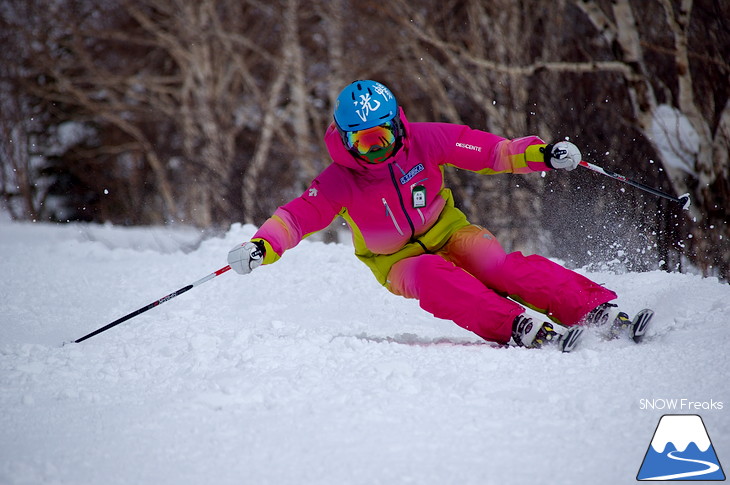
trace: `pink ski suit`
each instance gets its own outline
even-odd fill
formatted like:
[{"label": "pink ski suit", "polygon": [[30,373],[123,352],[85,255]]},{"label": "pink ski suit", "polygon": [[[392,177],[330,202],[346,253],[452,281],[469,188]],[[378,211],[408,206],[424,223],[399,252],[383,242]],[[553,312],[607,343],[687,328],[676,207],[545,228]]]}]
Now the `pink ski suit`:
[{"label": "pink ski suit", "polygon": [[544,313],[557,322],[572,326],[596,306],[616,298],[616,294],[580,275],[538,255],[524,256],[519,252],[506,254],[494,236],[487,230],[469,223],[463,213],[455,207],[451,191],[444,186],[443,168],[448,165],[484,174],[548,171],[541,148],[546,144],[536,136],[511,140],[461,125],[441,123],[409,123],[400,108],[400,115],[406,133],[402,149],[381,164],[367,164],[346,150],[333,123],[328,129],[324,139],[334,162],[321,173],[301,196],[278,208],[253,237],[266,246],[264,264],[273,263],[305,237],[328,226],[337,215],[342,216],[351,228],[356,256],[370,268],[379,282],[395,294],[418,299],[421,307],[439,318],[448,319],[490,341],[505,343],[510,340],[513,319],[525,310],[517,301]]}]

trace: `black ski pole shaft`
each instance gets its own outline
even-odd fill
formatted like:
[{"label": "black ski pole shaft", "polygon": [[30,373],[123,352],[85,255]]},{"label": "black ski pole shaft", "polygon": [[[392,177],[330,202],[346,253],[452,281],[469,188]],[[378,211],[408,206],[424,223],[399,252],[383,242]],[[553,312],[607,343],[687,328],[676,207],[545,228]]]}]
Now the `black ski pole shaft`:
[{"label": "black ski pole shaft", "polygon": [[221,274],[222,274],[231,269],[232,268],[228,265],[186,286],[147,305],[112,322],[78,339],[73,342],[78,343],[101,333],[134,317],[174,298],[186,292],[195,287],[200,285]]},{"label": "black ski pole shaft", "polygon": [[690,207],[690,199],[689,194],[685,194],[679,197],[676,197],[641,183],[627,178],[621,175],[585,161],[581,161],[579,165],[601,174],[620,181],[647,192],[669,200],[673,202],[681,204],[683,209],[686,210]]}]

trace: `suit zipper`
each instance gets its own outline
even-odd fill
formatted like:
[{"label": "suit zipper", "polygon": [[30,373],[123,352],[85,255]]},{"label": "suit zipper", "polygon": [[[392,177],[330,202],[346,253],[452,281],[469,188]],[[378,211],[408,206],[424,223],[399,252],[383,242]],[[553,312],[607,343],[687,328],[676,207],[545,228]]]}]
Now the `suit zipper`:
[{"label": "suit zipper", "polygon": [[401,208],[405,216],[411,230],[411,242],[415,241],[421,243],[415,237],[415,227],[413,222],[408,213],[401,193],[394,172],[392,164],[389,164],[388,167],[390,174],[392,182],[396,191]]}]

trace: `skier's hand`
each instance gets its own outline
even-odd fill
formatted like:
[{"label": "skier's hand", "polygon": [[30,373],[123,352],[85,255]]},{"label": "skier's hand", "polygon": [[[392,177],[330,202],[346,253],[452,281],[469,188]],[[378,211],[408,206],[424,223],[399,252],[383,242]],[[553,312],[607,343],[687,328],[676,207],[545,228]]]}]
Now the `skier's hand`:
[{"label": "skier's hand", "polygon": [[556,169],[572,170],[577,167],[582,158],[580,151],[574,144],[566,141],[562,141],[557,143],[548,145],[544,148],[545,163],[551,168]]},{"label": "skier's hand", "polygon": [[247,274],[262,264],[265,254],[265,247],[263,243],[258,240],[253,242],[246,242],[233,248],[228,254],[228,263],[234,271],[240,274]]}]

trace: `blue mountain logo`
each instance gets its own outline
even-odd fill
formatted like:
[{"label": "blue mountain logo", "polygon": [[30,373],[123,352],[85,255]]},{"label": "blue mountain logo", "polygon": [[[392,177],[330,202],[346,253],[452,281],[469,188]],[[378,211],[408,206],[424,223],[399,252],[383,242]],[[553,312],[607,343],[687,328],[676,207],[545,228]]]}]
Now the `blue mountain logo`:
[{"label": "blue mountain logo", "polygon": [[722,481],[726,479],[722,468],[703,422],[699,415],[664,415],[660,420],[636,478],[640,481],[687,480]]}]

